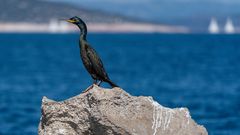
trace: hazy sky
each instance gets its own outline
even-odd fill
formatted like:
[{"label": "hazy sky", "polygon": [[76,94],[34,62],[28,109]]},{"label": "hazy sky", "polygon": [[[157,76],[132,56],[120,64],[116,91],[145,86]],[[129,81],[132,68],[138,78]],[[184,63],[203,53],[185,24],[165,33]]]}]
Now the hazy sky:
[{"label": "hazy sky", "polygon": [[208,22],[211,17],[215,17],[224,20],[229,17],[236,18],[240,18],[240,0],[47,0],[50,1],[60,1],[69,3],[73,3],[77,6],[78,5],[85,8],[105,11],[110,13],[114,13],[121,14],[127,16],[139,18],[151,21],[167,23],[171,22],[172,23],[176,22],[181,23],[181,21],[185,21],[184,23],[189,20],[194,21],[197,23],[200,21]]},{"label": "hazy sky", "polygon": [[224,3],[240,3],[240,1],[238,0],[47,0],[50,1],[58,1],[73,2],[80,2],[78,3],[87,2],[95,2],[99,3],[103,2],[118,3],[132,3],[147,2],[145,3],[154,2],[165,2],[163,1],[172,2],[209,2]]}]

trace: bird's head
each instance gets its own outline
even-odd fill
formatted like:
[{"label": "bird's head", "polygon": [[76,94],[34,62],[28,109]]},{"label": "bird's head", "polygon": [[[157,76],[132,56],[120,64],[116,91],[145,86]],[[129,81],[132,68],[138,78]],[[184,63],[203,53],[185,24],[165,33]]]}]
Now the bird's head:
[{"label": "bird's head", "polygon": [[71,18],[66,20],[66,21],[71,23],[77,25],[82,32],[83,33],[86,35],[87,33],[87,26],[86,25],[82,19],[76,16],[75,16]]},{"label": "bird's head", "polygon": [[71,18],[65,21],[78,25],[82,25],[85,24],[79,17],[75,16]]}]

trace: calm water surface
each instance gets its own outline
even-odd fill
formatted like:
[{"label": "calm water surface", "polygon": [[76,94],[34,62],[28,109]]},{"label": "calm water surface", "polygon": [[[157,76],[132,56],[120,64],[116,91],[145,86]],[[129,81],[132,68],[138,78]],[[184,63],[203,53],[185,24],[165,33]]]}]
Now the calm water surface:
[{"label": "calm water surface", "polygon": [[[164,106],[173,107],[188,107],[193,118],[198,123],[204,125],[207,129],[210,135],[240,135],[240,35],[172,35],[150,34],[89,34],[88,40],[97,51],[102,59],[111,79],[132,95],[141,95],[152,96]],[[78,34],[61,34],[57,35],[53,34],[0,34],[0,135],[32,135],[37,134],[37,129],[40,117],[41,96],[46,96],[55,100],[63,100],[78,94],[93,82],[85,70],[79,58],[78,38]],[[106,83],[103,87],[109,87]]]}]

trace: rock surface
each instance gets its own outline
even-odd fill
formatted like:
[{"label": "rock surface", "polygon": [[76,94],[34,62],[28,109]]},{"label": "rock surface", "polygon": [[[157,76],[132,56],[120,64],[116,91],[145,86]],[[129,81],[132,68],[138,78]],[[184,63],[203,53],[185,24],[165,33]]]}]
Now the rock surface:
[{"label": "rock surface", "polygon": [[87,92],[61,102],[55,102],[44,97],[42,101],[42,115],[39,127],[39,135],[207,135],[208,133],[204,127],[196,124],[192,119],[187,108],[178,108],[172,109],[162,106],[156,102],[150,97],[145,97],[141,96],[139,97],[131,96],[120,88],[106,89],[96,86],[95,86]]}]

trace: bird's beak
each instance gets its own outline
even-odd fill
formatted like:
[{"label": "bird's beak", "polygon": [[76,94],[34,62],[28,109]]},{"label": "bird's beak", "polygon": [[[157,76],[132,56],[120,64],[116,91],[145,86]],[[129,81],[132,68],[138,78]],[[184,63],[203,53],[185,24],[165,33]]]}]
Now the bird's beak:
[{"label": "bird's beak", "polygon": [[67,19],[69,20],[65,20],[70,23],[75,23],[75,21],[70,19]]}]

